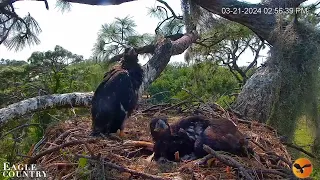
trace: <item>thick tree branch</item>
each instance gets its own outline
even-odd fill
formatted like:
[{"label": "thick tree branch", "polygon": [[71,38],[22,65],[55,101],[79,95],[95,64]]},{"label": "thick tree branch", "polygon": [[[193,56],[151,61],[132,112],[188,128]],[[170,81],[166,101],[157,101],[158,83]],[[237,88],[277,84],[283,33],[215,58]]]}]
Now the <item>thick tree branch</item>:
[{"label": "thick tree branch", "polygon": [[[274,40],[272,40],[270,34],[275,27],[276,23],[276,18],[274,14],[269,14],[265,13],[257,14],[231,13],[227,14],[222,12],[222,9],[227,7],[230,8],[240,8],[242,11],[245,8],[261,8],[262,10],[268,6],[260,4],[250,4],[242,2],[235,0],[193,0],[196,4],[209,11],[213,13],[221,16],[227,19],[232,21],[237,22],[248,27],[259,36],[266,40],[272,45]],[[306,0],[296,0],[294,1],[290,0],[286,0],[282,3],[288,7],[296,7]]]},{"label": "thick tree branch", "polygon": [[51,95],[39,96],[21,101],[10,105],[5,108],[0,109],[0,125],[7,122],[10,118],[11,119],[17,118],[29,113],[42,110],[47,109],[58,107],[69,107],[71,105],[74,107],[89,107],[91,104],[92,93],[68,93],[66,94],[55,94]]}]

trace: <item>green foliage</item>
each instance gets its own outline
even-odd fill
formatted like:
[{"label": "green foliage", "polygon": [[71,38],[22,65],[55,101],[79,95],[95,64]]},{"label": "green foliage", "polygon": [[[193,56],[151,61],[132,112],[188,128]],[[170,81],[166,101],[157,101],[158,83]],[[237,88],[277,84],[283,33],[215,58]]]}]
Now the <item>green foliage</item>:
[{"label": "green foliage", "polygon": [[152,96],[156,103],[163,102],[168,102],[174,99],[183,99],[190,98],[193,97],[181,88],[186,88],[198,97],[199,97],[206,101],[215,101],[225,106],[233,101],[233,98],[228,96],[230,94],[239,86],[236,80],[232,75],[229,70],[223,67],[214,66],[213,64],[209,62],[202,63],[196,64],[192,66],[188,66],[184,64],[168,65],[159,78],[155,81],[151,85],[148,90],[149,94]]},{"label": "green foliage", "polygon": [[110,24],[104,24],[98,33],[98,37],[93,49],[93,55],[98,58],[104,60],[119,54],[122,52],[127,45],[135,47],[142,46],[148,44],[153,40],[153,36],[149,34],[139,34],[135,31],[136,25],[134,21],[131,17],[128,16],[122,19],[120,18],[115,18],[115,21]]},{"label": "green foliage", "polygon": [[79,158],[78,164],[79,166],[79,168],[83,168],[87,165],[87,161],[89,161],[85,158]]},{"label": "green foliage", "polygon": [[17,51],[21,50],[28,45],[30,46],[32,45],[36,45],[40,44],[40,40],[38,38],[39,33],[42,31],[39,25],[35,19],[30,15],[30,13],[24,17],[20,17],[9,4],[7,5],[6,5],[2,4],[6,7],[1,7],[0,12],[1,10],[0,19],[0,30],[1,32],[0,45],[3,44],[4,45],[10,50],[15,49],[13,50]]}]

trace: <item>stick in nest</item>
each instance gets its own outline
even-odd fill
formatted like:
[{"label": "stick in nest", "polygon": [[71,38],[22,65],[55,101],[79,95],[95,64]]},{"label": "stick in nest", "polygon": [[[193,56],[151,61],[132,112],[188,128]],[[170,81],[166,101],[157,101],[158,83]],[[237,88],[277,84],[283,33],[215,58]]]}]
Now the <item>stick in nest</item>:
[{"label": "stick in nest", "polygon": [[117,165],[110,162],[105,161],[100,158],[99,159],[95,158],[93,158],[89,156],[78,154],[77,155],[76,153],[75,158],[85,158],[91,161],[96,162],[103,163],[104,165],[117,170],[121,172],[126,172],[131,174],[134,175],[147,179],[156,180],[165,180],[168,178],[165,178],[158,176],[141,172],[131,169],[127,168],[123,166]]},{"label": "stick in nest", "polygon": [[123,143],[124,146],[131,146],[135,147],[142,148],[152,151],[153,151],[154,144],[152,142],[142,141],[137,141],[129,140]]},{"label": "stick in nest", "polygon": [[243,166],[243,165],[232,158],[226,155],[223,155],[219,154],[208,146],[207,145],[203,145],[203,149],[208,153],[212,155],[218,159],[220,161],[225,164],[229,166],[234,167],[240,170],[240,172],[242,172],[246,179],[251,180],[255,179],[247,172],[247,171]]},{"label": "stick in nest", "polygon": [[212,114],[212,115],[216,115],[217,113],[207,104],[200,98],[198,97],[194,94],[188,90],[184,88],[181,89],[185,91],[197,99],[207,107],[209,111],[210,110]]},{"label": "stick in nest", "polygon": [[190,102],[190,99],[186,99],[188,100],[184,100],[178,103],[166,108],[159,111],[160,113],[168,110],[174,108],[178,106],[181,106],[182,105]]},{"label": "stick in nest", "polygon": [[45,155],[53,152],[68,146],[76,145],[77,144],[92,143],[98,140],[96,139],[87,139],[89,140],[82,141],[78,140],[67,142],[58,146],[52,148],[46,149],[48,150],[43,151],[29,159],[28,164],[33,164],[40,158]]}]

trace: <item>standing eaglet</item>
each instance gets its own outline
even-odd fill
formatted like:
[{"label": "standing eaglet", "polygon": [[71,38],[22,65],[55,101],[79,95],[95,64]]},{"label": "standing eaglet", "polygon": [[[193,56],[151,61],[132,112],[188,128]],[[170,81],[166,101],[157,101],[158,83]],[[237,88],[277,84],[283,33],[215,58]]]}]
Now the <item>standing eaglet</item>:
[{"label": "standing eaglet", "polygon": [[109,71],[104,75],[104,79],[97,88],[93,95],[91,112],[92,116],[92,136],[97,136],[101,133],[107,135],[107,134],[116,133],[120,130],[120,137],[124,137],[124,123],[127,118],[131,115],[137,104],[138,100],[138,92],[143,80],[143,70],[138,63],[138,55],[135,51],[131,46],[130,48],[126,48],[123,56],[120,62],[120,64],[116,65]]}]

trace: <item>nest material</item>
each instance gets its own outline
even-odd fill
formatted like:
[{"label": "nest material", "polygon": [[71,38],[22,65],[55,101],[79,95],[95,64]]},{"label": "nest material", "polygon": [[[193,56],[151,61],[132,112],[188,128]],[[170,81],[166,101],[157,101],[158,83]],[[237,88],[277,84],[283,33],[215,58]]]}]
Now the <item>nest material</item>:
[{"label": "nest material", "polygon": [[[154,116],[156,108],[167,109],[161,113],[165,113],[169,118],[169,124],[183,117],[194,114],[189,112],[181,112],[181,108],[178,107],[180,113],[163,105],[132,115],[126,122],[126,137],[124,142],[107,138],[93,138],[89,136],[91,129],[91,117],[85,117],[60,123],[47,129],[46,136],[47,140],[38,150],[29,162],[35,162],[50,174],[52,179],[189,179],[235,179],[248,175],[247,179],[282,179],[292,177],[291,164],[291,158],[285,147],[280,141],[275,132],[272,128],[260,123],[241,120],[233,114],[220,109],[215,111],[215,116],[228,116],[237,124],[240,131],[252,138],[250,143],[257,155],[251,158],[239,157],[226,153],[213,151],[213,155],[209,155],[201,159],[187,162],[171,162],[167,161],[159,163],[147,160],[152,153],[147,148],[126,143],[130,140],[133,141],[143,141],[152,142],[151,136],[149,130],[149,121]],[[211,164],[206,160],[215,157]]]}]

